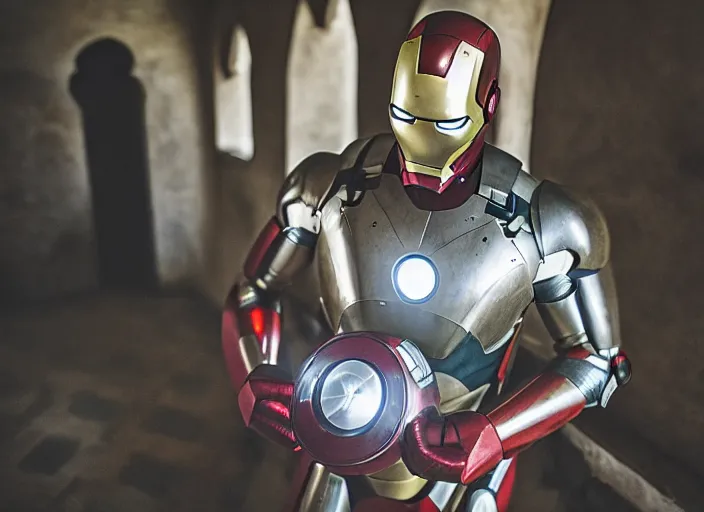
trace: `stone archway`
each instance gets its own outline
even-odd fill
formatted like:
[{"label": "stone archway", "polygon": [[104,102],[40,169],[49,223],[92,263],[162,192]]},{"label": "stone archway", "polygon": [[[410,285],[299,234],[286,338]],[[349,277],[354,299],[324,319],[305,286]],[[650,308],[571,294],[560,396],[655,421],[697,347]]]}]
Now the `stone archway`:
[{"label": "stone archway", "polygon": [[216,124],[216,145],[219,150],[243,160],[252,160],[254,153],[254,144],[252,108],[251,73],[252,59],[248,35],[241,25],[234,25],[229,32],[226,47],[221,59],[220,80],[217,80],[215,95],[216,106],[215,110]]},{"label": "stone archway", "polygon": [[286,171],[290,172],[298,163],[310,154],[319,151],[339,152],[357,137],[357,106],[358,72],[357,40],[349,0],[329,0],[325,6],[325,16],[315,16],[307,0],[301,0],[296,11],[287,72]]}]

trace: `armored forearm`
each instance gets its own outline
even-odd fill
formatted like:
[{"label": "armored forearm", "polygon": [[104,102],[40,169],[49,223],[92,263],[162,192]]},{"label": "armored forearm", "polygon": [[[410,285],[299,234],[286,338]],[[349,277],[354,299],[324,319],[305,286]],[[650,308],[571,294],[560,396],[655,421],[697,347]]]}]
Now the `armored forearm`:
[{"label": "armored forearm", "polygon": [[598,405],[605,406],[616,387],[623,385],[630,379],[630,365],[625,355],[616,348],[601,355],[594,352],[588,344],[571,349],[551,363],[547,369],[496,409],[488,414],[488,418],[494,427],[502,445],[504,458],[509,458],[536,441],[560,428],[577,416],[584,408]]},{"label": "armored forearm", "polygon": [[588,342],[596,351],[606,351],[620,346],[617,303],[615,296],[613,278],[608,267],[598,271],[586,271],[578,270],[558,275],[535,284],[535,299],[537,309],[548,331],[555,342],[559,351]]},{"label": "armored forearm", "polygon": [[430,479],[468,483],[484,475],[504,459],[509,459],[522,450],[565,425],[574,418],[586,407],[599,404],[604,406],[615,388],[630,379],[630,366],[626,357],[616,349],[605,355],[598,355],[585,346],[571,349],[557,359],[542,373],[488,415],[465,411],[442,417],[434,411],[427,410],[410,424],[406,432],[406,463],[415,474]]},{"label": "armored forearm", "polygon": [[534,286],[536,306],[557,348],[558,356],[543,372],[487,416],[501,442],[504,457],[509,458],[534,442],[560,428],[578,415],[584,408],[599,405],[605,407],[615,389],[627,383],[631,376],[630,363],[620,347],[617,303],[612,275],[607,265],[610,245],[608,231],[604,218],[594,204],[585,200],[578,200],[553,184],[544,183],[537,193],[532,214],[538,242],[544,257],[544,265]]},{"label": "armored forearm", "polygon": [[239,405],[245,424],[266,437],[286,446],[296,446],[290,425],[290,401],[292,390],[291,378],[281,368],[277,367],[281,328],[281,311],[279,291],[290,279],[310,261],[315,235],[300,228],[283,228],[277,218],[272,218],[262,231],[247,257],[243,278],[234,286],[227,299],[222,319],[222,343],[227,366],[233,385],[239,392]]},{"label": "armored forearm", "polygon": [[239,390],[250,372],[260,364],[277,364],[281,329],[281,309],[279,291],[294,275],[309,263],[312,257],[316,235],[302,228],[282,227],[278,219],[272,218],[262,231],[250,251],[244,266],[244,276],[232,289],[226,301],[222,319],[222,342],[228,369],[233,385]]}]

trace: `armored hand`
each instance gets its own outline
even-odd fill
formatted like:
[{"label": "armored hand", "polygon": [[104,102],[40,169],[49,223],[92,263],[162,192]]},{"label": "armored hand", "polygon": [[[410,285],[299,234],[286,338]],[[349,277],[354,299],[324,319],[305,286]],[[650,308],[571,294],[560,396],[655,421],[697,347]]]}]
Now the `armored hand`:
[{"label": "armored hand", "polygon": [[246,426],[250,427],[266,438],[286,447],[296,449],[298,445],[291,426],[291,402],[293,394],[293,383],[281,368],[273,365],[264,364],[255,368],[248,376],[238,396],[239,406]]},{"label": "armored hand", "polygon": [[576,417],[584,408],[598,405],[605,407],[613,391],[630,380],[630,364],[625,354],[617,348],[597,353],[587,344],[570,350],[555,360],[548,368],[487,415],[465,411],[442,417],[434,410],[426,409],[408,425],[405,434],[404,462],[413,473],[426,479],[467,483],[471,482],[492,470],[501,460],[510,458],[535,442],[560,428]]},{"label": "armored hand", "polygon": [[462,412],[443,417],[433,408],[427,408],[406,427],[405,439],[404,462],[413,473],[429,480],[470,483],[493,469],[503,458],[502,444],[494,427],[484,415],[474,412]]}]

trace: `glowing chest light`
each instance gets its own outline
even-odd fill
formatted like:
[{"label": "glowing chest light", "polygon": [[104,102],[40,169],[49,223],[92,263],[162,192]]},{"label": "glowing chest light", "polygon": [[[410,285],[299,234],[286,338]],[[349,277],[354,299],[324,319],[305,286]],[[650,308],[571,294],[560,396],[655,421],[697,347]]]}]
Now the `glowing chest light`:
[{"label": "glowing chest light", "polygon": [[396,292],[403,302],[413,304],[417,304],[425,302],[431,299],[437,291],[439,284],[439,274],[436,267],[430,258],[419,254],[409,254],[399,259],[394,266],[392,272],[392,281]]}]

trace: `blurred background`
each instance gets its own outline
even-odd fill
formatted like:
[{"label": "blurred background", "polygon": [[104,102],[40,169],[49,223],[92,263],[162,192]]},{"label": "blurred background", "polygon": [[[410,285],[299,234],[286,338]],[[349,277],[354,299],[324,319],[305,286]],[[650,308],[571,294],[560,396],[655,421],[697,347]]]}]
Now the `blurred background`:
[{"label": "blurred background", "polygon": [[[535,446],[522,457],[513,511],[704,510],[704,381],[702,228],[704,181],[704,58],[703,6],[695,0],[457,0],[453,1],[383,0],[4,0],[0,10],[0,511],[276,511],[292,469],[292,457],[243,429],[219,350],[219,309],[252,241],[273,211],[278,187],[294,165],[313,150],[339,151],[355,138],[388,131],[387,110],[396,53],[412,23],[425,13],[449,8],[474,13],[495,28],[503,45],[502,102],[492,141],[522,159],[532,174],[582,189],[594,197],[610,221],[624,344],[634,367],[633,383],[613,397],[607,410],[589,410],[570,427]],[[317,339],[315,276],[304,276],[287,297],[287,332],[295,363]],[[545,332],[531,316],[513,382],[539,368],[551,348]]]}]

